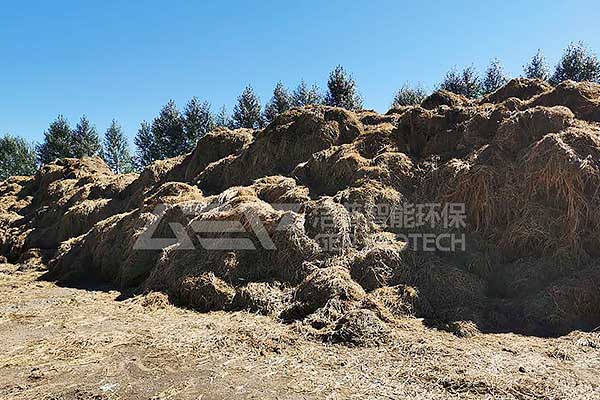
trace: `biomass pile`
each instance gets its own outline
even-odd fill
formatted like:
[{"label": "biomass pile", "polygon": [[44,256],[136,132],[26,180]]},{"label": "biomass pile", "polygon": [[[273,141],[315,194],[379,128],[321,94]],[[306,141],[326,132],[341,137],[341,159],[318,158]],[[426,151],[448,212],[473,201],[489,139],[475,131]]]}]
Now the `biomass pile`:
[{"label": "biomass pile", "polygon": [[[33,177],[16,177],[0,183],[0,250],[6,260],[24,267],[47,268],[46,278],[67,284],[106,283],[144,293],[163,292],[175,304],[203,311],[244,310],[271,316],[285,323],[297,322],[318,339],[364,346],[385,341],[402,318],[417,316],[430,325],[466,336],[483,332],[514,332],[539,335],[561,335],[577,329],[590,330],[600,326],[600,84],[565,82],[553,88],[544,82],[519,78],[477,102],[443,91],[434,93],[420,105],[393,109],[384,115],[371,111],[352,112],[337,108],[314,106],[291,109],[261,131],[218,129],[203,137],[190,155],[156,162],[138,174],[114,175],[100,158],[64,159],[45,166]],[[466,204],[466,227],[452,228],[466,234],[465,251],[424,251],[403,239],[428,227],[390,225],[391,212],[412,204]],[[152,246],[155,238],[166,239],[164,246]],[[447,228],[435,225],[435,233]]]}]

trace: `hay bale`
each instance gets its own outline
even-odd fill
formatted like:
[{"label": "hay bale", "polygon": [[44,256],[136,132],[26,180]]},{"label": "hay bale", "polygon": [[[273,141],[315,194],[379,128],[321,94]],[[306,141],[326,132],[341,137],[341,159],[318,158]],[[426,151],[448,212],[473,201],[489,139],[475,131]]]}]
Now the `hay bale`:
[{"label": "hay bale", "polygon": [[69,208],[64,214],[63,219],[56,224],[56,239],[57,243],[61,242],[68,239],[82,235],[92,228],[96,223],[120,212],[122,208],[122,204],[109,199],[99,199],[95,200],[85,200]]},{"label": "hay bale", "polygon": [[252,186],[256,193],[258,198],[270,204],[285,205],[287,204],[300,206],[309,201],[309,189],[303,186],[298,185],[293,178],[278,176],[271,176],[269,177],[261,178],[255,181]]},{"label": "hay bale", "polygon": [[[303,324],[317,330],[324,331],[331,331],[335,326],[336,322],[348,312],[356,307],[358,305],[349,301],[345,301],[338,298],[334,298],[327,301],[324,306],[320,307],[315,311],[307,316],[303,320]],[[289,313],[289,309],[285,311]]]},{"label": "hay bale", "polygon": [[182,304],[202,312],[222,310],[229,306],[235,295],[235,289],[220,279],[210,272],[206,272],[199,276],[184,276],[174,287],[170,288],[170,293]]},{"label": "hay bale", "polygon": [[[412,156],[417,156],[421,157],[427,155],[426,151],[438,151],[448,149],[453,141],[457,141],[456,130],[459,124],[471,117],[471,113],[466,110],[456,109],[451,109],[444,106],[431,110],[420,107],[415,107],[402,114],[395,129],[393,130],[392,135],[398,142],[397,150]],[[443,143],[444,147],[442,149],[439,143]]]},{"label": "hay bale", "polygon": [[89,191],[88,199],[92,200],[101,199],[113,199],[124,200],[127,198],[126,189],[137,179],[139,175],[134,173],[130,173],[128,174],[119,174],[106,181],[92,181]]},{"label": "hay bale", "polygon": [[373,128],[367,129],[358,138],[353,141],[353,145],[362,157],[371,159],[384,152],[392,152],[397,151],[397,141],[392,137],[392,133],[396,126],[392,124],[386,124],[384,125],[380,125]]},{"label": "hay bale", "polygon": [[[368,224],[376,225],[384,229],[390,229],[390,216],[394,208],[404,203],[405,197],[395,189],[388,186],[384,186],[381,182],[370,180],[360,180],[357,186],[348,188],[337,193],[333,199],[344,206],[353,215],[359,214],[365,218]],[[368,235],[371,233],[365,230],[364,234]]]},{"label": "hay bale", "polygon": [[515,314],[521,316],[519,329],[528,334],[551,336],[564,335],[575,330],[590,331],[600,326],[600,288],[598,284],[600,277],[596,266],[559,279],[542,290],[516,303],[514,307]]},{"label": "hay bale", "polygon": [[289,175],[297,165],[308,160],[315,153],[333,146],[351,142],[363,132],[363,126],[353,113],[342,109],[322,106],[309,106],[302,108],[295,108],[286,112],[279,116],[265,129],[257,133],[254,141],[238,156],[229,158],[227,162],[219,162],[219,169],[206,169],[199,177],[199,185],[203,191],[219,192],[229,187],[240,185],[247,185],[257,178],[273,175]]},{"label": "hay bale", "polygon": [[[445,142],[437,140],[432,141],[428,145],[425,150],[428,154],[440,154],[444,159],[449,152],[452,157],[464,157],[479,148],[492,142],[497,133],[500,124],[512,115],[515,111],[508,107],[503,103],[498,105],[485,104],[477,108],[475,112],[464,121],[460,123],[451,135],[444,135],[448,137]],[[444,149],[444,147],[452,149],[451,153]],[[448,143],[453,139],[456,143]]]},{"label": "hay bale", "polygon": [[[563,260],[545,255],[537,255],[533,256],[522,256],[496,266],[489,278],[488,293],[490,297],[505,299],[523,299],[531,295],[540,291],[565,274],[564,259]],[[524,255],[532,252],[523,250]],[[547,254],[551,254],[550,250]]]},{"label": "hay bale", "polygon": [[333,195],[340,190],[352,185],[357,178],[360,169],[369,165],[370,161],[359,154],[356,150],[353,145],[343,145],[341,146],[335,146],[313,154],[307,162],[301,164],[295,169],[293,173],[303,184],[308,186],[314,194],[318,194]]},{"label": "hay bale", "polygon": [[361,309],[350,311],[338,321],[334,330],[328,337],[328,340],[334,343],[342,343],[347,345],[360,346],[376,346],[385,343],[391,339],[391,330],[386,323],[377,317],[375,313],[369,310]]},{"label": "hay bale", "polygon": [[228,185],[228,177],[233,169],[236,168],[236,164],[239,157],[238,155],[230,155],[208,165],[196,176],[196,185],[201,189],[203,193],[210,194],[218,194],[230,187],[237,186],[234,184]]},{"label": "hay bale", "polygon": [[600,84],[589,82],[584,82],[564,81],[558,85],[552,90],[541,94],[531,99],[528,105],[529,107],[544,106],[548,107],[557,106],[563,106],[567,107],[574,113],[576,117],[583,120],[600,122]]},{"label": "hay bale", "polygon": [[[139,209],[126,213],[116,215],[99,222],[86,234],[74,239],[63,242],[57,253],[56,257],[50,262],[48,277],[65,282],[73,282],[79,280],[96,280],[104,282],[111,282],[120,287],[128,287],[140,284],[149,274],[153,269],[162,251],[161,247],[147,247],[136,248],[136,245],[144,245],[137,240],[152,227],[155,228],[153,238],[168,239],[174,237],[172,226],[187,226],[190,218],[186,210],[174,205],[169,205],[162,215],[143,211]],[[198,206],[205,204],[201,202]]]},{"label": "hay bale", "polygon": [[80,159],[66,158],[57,160],[52,163],[42,166],[35,174],[30,191],[34,195],[35,205],[40,205],[46,203],[52,196],[52,190],[57,191],[56,184],[54,189],[50,188],[52,184],[61,181],[69,182],[74,186],[81,180],[80,184],[83,185],[90,182],[89,179],[95,180],[112,178],[114,175],[110,169],[102,159],[98,157],[84,157]]},{"label": "hay bale", "polygon": [[[499,212],[510,205],[502,205],[503,199],[499,195],[499,188],[505,183],[510,170],[506,169],[500,169],[494,166],[501,159],[496,149],[486,146],[471,155],[470,160],[453,159],[444,164],[438,169],[433,169],[424,177],[424,182],[421,186],[420,195],[425,198],[450,203],[465,203],[470,229],[477,231],[491,229],[500,218]],[[493,159],[487,162],[486,158]]]},{"label": "hay bale", "polygon": [[429,302],[420,295],[417,288],[401,284],[400,285],[381,287],[369,293],[367,297],[373,302],[380,305],[395,318],[407,316],[425,317],[433,315],[433,311]]},{"label": "hay bale", "polygon": [[476,309],[481,307],[484,303],[486,286],[485,282],[474,274],[467,272],[455,267],[437,264],[425,265],[415,276],[415,286],[422,295],[431,305],[434,315],[443,318],[446,313],[454,317],[454,311],[464,307],[468,309]]},{"label": "hay bale", "polygon": [[504,260],[509,261],[516,260],[523,257],[542,256],[549,254],[557,255],[561,253],[566,256],[572,249],[570,241],[565,245],[565,229],[568,225],[563,211],[551,208],[537,202],[532,199],[530,203],[516,210],[508,222],[497,242],[497,247]]},{"label": "hay bale", "polygon": [[146,196],[143,201],[143,205],[142,210],[151,211],[158,205],[168,205],[182,203],[190,201],[201,201],[203,198],[202,192],[196,187],[180,182],[167,182],[146,194]]},{"label": "hay bale", "polygon": [[561,106],[553,107],[534,107],[515,114],[501,123],[495,141],[499,148],[506,151],[517,151],[539,140],[547,134],[560,132],[572,124],[574,120],[574,115],[568,108]]},{"label": "hay bale", "polygon": [[232,309],[237,310],[242,310],[265,315],[277,316],[283,309],[284,292],[279,285],[265,282],[251,282],[237,289],[231,305]]},{"label": "hay bale", "polygon": [[480,103],[501,103],[511,98],[516,98],[522,100],[527,100],[546,92],[552,90],[552,86],[548,83],[539,79],[530,79],[521,77],[512,79],[506,84],[495,91],[487,95],[480,100]]},{"label": "hay bale", "polygon": [[402,254],[405,249],[405,242],[397,242],[393,244],[385,244],[377,243],[374,247],[370,247],[357,254],[350,264],[350,271],[352,279],[359,283],[366,291],[371,291],[386,286],[391,286],[393,281],[400,282],[407,282],[412,274],[410,269],[402,259]]},{"label": "hay bale", "polygon": [[[301,312],[300,316],[306,316],[325,306],[327,302],[333,299],[337,299],[341,301],[357,301],[364,297],[365,293],[363,289],[357,283],[353,281],[347,269],[336,266],[318,269],[309,275],[294,291],[293,298],[298,304],[294,305],[293,308]],[[288,310],[287,315],[291,314]]]},{"label": "hay bale", "polygon": [[375,126],[385,124],[393,124],[395,120],[393,113],[389,113],[386,115],[382,115],[372,110],[361,110],[356,113],[360,121],[363,125],[370,126],[368,125]]},{"label": "hay bale", "polygon": [[253,131],[249,129],[241,129],[231,130],[227,128],[219,127],[200,138],[194,150],[183,162],[185,169],[184,179],[187,183],[195,181],[198,175],[210,164],[230,155],[236,155],[249,145],[254,139]]},{"label": "hay bale", "polygon": [[384,184],[396,189],[404,193],[410,192],[414,190],[415,180],[415,167],[413,162],[410,157],[403,153],[399,152],[384,152],[375,157],[372,161],[371,167],[364,167],[357,173],[362,177],[366,179],[370,179],[379,181]]},{"label": "hay bale", "polygon": [[559,134],[549,134],[532,146],[525,157],[522,168],[525,172],[525,183],[530,197],[543,201],[549,206],[562,208],[565,224],[564,235],[571,248],[578,247],[580,234],[587,230],[596,231],[598,224],[598,214],[594,212],[597,206],[596,194],[600,179],[600,137],[597,130],[570,128]]},{"label": "hay bale", "polygon": [[184,156],[167,159],[158,160],[147,166],[133,182],[127,186],[123,193],[129,200],[126,209],[129,210],[139,207],[143,204],[145,198],[148,197],[152,189],[155,189],[167,181],[172,171],[180,165],[184,159]]},{"label": "hay bale", "polygon": [[304,227],[307,235],[318,243],[323,252],[334,254],[342,254],[354,248],[360,249],[368,243],[370,239],[370,235],[375,232],[375,227],[366,218],[362,213],[349,211],[342,204],[336,203],[332,198],[324,197],[319,200],[310,202],[306,205],[306,209]]},{"label": "hay bale", "polygon": [[430,95],[422,102],[421,107],[431,110],[436,108],[440,106],[459,107],[467,106],[471,104],[470,100],[464,96],[457,94],[444,90],[438,90]]},{"label": "hay bale", "polygon": [[47,269],[46,265],[51,256],[49,251],[37,248],[30,248],[23,252],[20,256],[17,262],[18,270],[21,271],[42,271]]},{"label": "hay bale", "polygon": [[[164,252],[159,262],[144,284],[147,290],[159,290],[176,282],[183,276],[196,275],[209,271],[235,286],[254,282],[277,281],[292,284],[296,284],[304,279],[309,272],[305,269],[305,261],[313,259],[319,250],[317,243],[308,237],[304,229],[304,220],[301,215],[294,212],[277,210],[256,197],[256,192],[251,188],[230,188],[199,209],[186,226],[186,234],[192,241],[193,250],[179,251],[180,243]],[[229,230],[209,229],[211,232],[203,231],[202,227],[223,226],[223,223],[234,223],[239,229]]]}]

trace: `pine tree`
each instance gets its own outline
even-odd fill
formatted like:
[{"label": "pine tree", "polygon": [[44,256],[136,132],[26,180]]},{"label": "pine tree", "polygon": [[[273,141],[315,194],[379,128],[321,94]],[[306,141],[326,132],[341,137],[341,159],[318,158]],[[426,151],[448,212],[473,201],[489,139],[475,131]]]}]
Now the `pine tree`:
[{"label": "pine tree", "polygon": [[184,120],[176,106],[174,101],[170,100],[161,110],[159,116],[154,119],[151,126],[151,130],[159,159],[164,159],[179,156],[187,153],[189,149],[189,145],[184,132]]},{"label": "pine tree", "polygon": [[207,133],[211,131],[215,126],[215,119],[208,102],[201,102],[194,96],[187,104],[184,113],[184,131],[187,143],[186,144],[187,150],[188,152],[194,149],[198,140]]},{"label": "pine tree", "polygon": [[36,169],[36,156],[34,148],[26,141],[22,138],[8,134],[0,138],[0,181],[4,180],[12,176],[25,175],[31,175],[35,173]]},{"label": "pine tree", "polygon": [[566,80],[571,80],[579,82],[583,81],[600,82],[600,61],[582,42],[572,43],[567,47],[553,74],[549,82],[555,85]]},{"label": "pine tree", "polygon": [[407,82],[399,89],[394,98],[392,105],[392,107],[398,107],[405,106],[418,105],[422,103],[428,95],[425,89],[420,86],[410,86]]},{"label": "pine tree", "polygon": [[482,90],[483,94],[489,94],[495,91],[506,84],[509,80],[509,79],[502,65],[498,59],[493,59],[485,73],[485,76],[482,85]]},{"label": "pine tree", "polygon": [[327,84],[328,88],[328,92],[325,99],[325,103],[330,106],[341,107],[350,110],[358,110],[362,108],[362,100],[357,92],[356,83],[352,77],[344,69],[340,64],[330,73],[329,79]]},{"label": "pine tree", "polygon": [[525,77],[532,79],[540,79],[546,81],[548,80],[550,76],[548,67],[544,56],[539,48],[536,54],[528,64],[524,66]]},{"label": "pine tree", "polygon": [[101,154],[102,148],[98,134],[94,126],[92,126],[86,116],[82,116],[73,133],[73,152],[74,156],[80,158],[86,156],[96,156]]},{"label": "pine tree", "polygon": [[215,120],[215,125],[218,127],[222,127],[231,128],[233,127],[233,123],[225,105],[223,105],[220,109],[218,114],[216,115]]},{"label": "pine tree", "polygon": [[313,85],[310,89],[303,79],[299,85],[294,91],[292,95],[292,105],[295,107],[304,107],[302,106],[321,104],[323,103],[323,97],[321,91],[317,85]]},{"label": "pine tree", "polygon": [[157,148],[150,126],[146,121],[142,121],[139,128],[134,141],[136,148],[135,165],[138,170],[141,170],[155,161],[161,158]]},{"label": "pine tree", "polygon": [[260,128],[262,124],[261,117],[261,107],[259,99],[255,94],[251,86],[247,86],[237,100],[237,103],[234,108],[233,115],[233,123],[236,128],[246,128],[253,129]]},{"label": "pine tree", "polygon": [[56,159],[63,158],[74,157],[73,148],[74,139],[73,138],[73,134],[68,122],[62,115],[59,115],[57,119],[51,123],[48,129],[44,134],[44,142],[36,147],[39,163],[43,165],[55,161]]},{"label": "pine tree", "polygon": [[120,125],[113,119],[110,126],[105,133],[104,142],[104,149],[103,153],[104,159],[109,167],[117,174],[128,173],[134,170],[133,164],[129,149],[129,145]]},{"label": "pine tree", "polygon": [[480,96],[482,90],[480,81],[474,68],[471,66],[464,69],[459,73],[455,68],[449,71],[440,85],[440,89],[446,90],[458,94],[463,95],[469,98],[475,98]]},{"label": "pine tree", "polygon": [[292,105],[292,100],[290,95],[288,91],[281,82],[278,82],[274,90],[272,98],[265,108],[263,115],[263,119],[267,124],[272,122],[278,115],[290,109]]}]

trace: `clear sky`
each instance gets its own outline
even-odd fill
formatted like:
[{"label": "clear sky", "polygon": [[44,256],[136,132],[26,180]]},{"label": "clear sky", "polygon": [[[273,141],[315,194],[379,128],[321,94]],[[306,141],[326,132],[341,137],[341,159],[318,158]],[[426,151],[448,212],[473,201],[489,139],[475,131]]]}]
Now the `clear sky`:
[{"label": "clear sky", "polygon": [[600,6],[597,1],[552,1],[544,0],[488,2],[476,1],[381,1],[214,1],[55,1],[3,1],[0,10],[0,134],[10,132],[38,142],[49,123],[61,112],[74,125],[84,113],[103,133],[113,117],[121,123],[129,137],[133,138],[141,120],[151,120],[170,98],[181,108],[192,95],[211,102],[215,111],[224,104],[231,110],[237,96],[247,84],[252,84],[264,105],[278,79],[293,88],[302,79],[325,86],[329,70],[341,63],[356,79],[366,107],[386,111],[396,89],[406,81],[419,82],[432,89],[449,68],[473,64],[482,71],[492,57],[498,57],[513,76],[521,74],[523,64],[541,47],[550,63],[554,64],[570,41],[582,40],[595,51],[600,52]]}]

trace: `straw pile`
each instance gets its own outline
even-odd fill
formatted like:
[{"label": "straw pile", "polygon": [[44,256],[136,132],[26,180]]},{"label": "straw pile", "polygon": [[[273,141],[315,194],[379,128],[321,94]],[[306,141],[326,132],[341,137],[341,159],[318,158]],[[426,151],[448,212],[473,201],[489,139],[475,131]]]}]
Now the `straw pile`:
[{"label": "straw pile", "polygon": [[[566,82],[554,88],[538,80],[516,79],[477,103],[444,91],[432,94],[421,106],[396,108],[382,116],[372,111],[353,112],[321,106],[291,109],[261,131],[217,129],[201,139],[192,154],[151,164],[141,174],[113,175],[100,158],[64,159],[43,167],[34,177],[16,177],[0,183],[0,250],[9,261],[48,268],[47,278],[68,283],[84,281],[105,282],[150,293],[164,292],[172,303],[202,311],[239,310],[264,314],[285,321],[296,321],[322,340],[370,346],[386,340],[390,328],[410,316],[422,317],[433,325],[464,335],[485,331],[506,331],[552,335],[600,326],[598,258],[600,254],[600,128],[600,85]],[[466,226],[444,227],[439,219],[432,226],[406,219],[411,205],[465,203]],[[407,237],[425,234],[463,233],[466,238],[465,252],[424,251]]]}]

